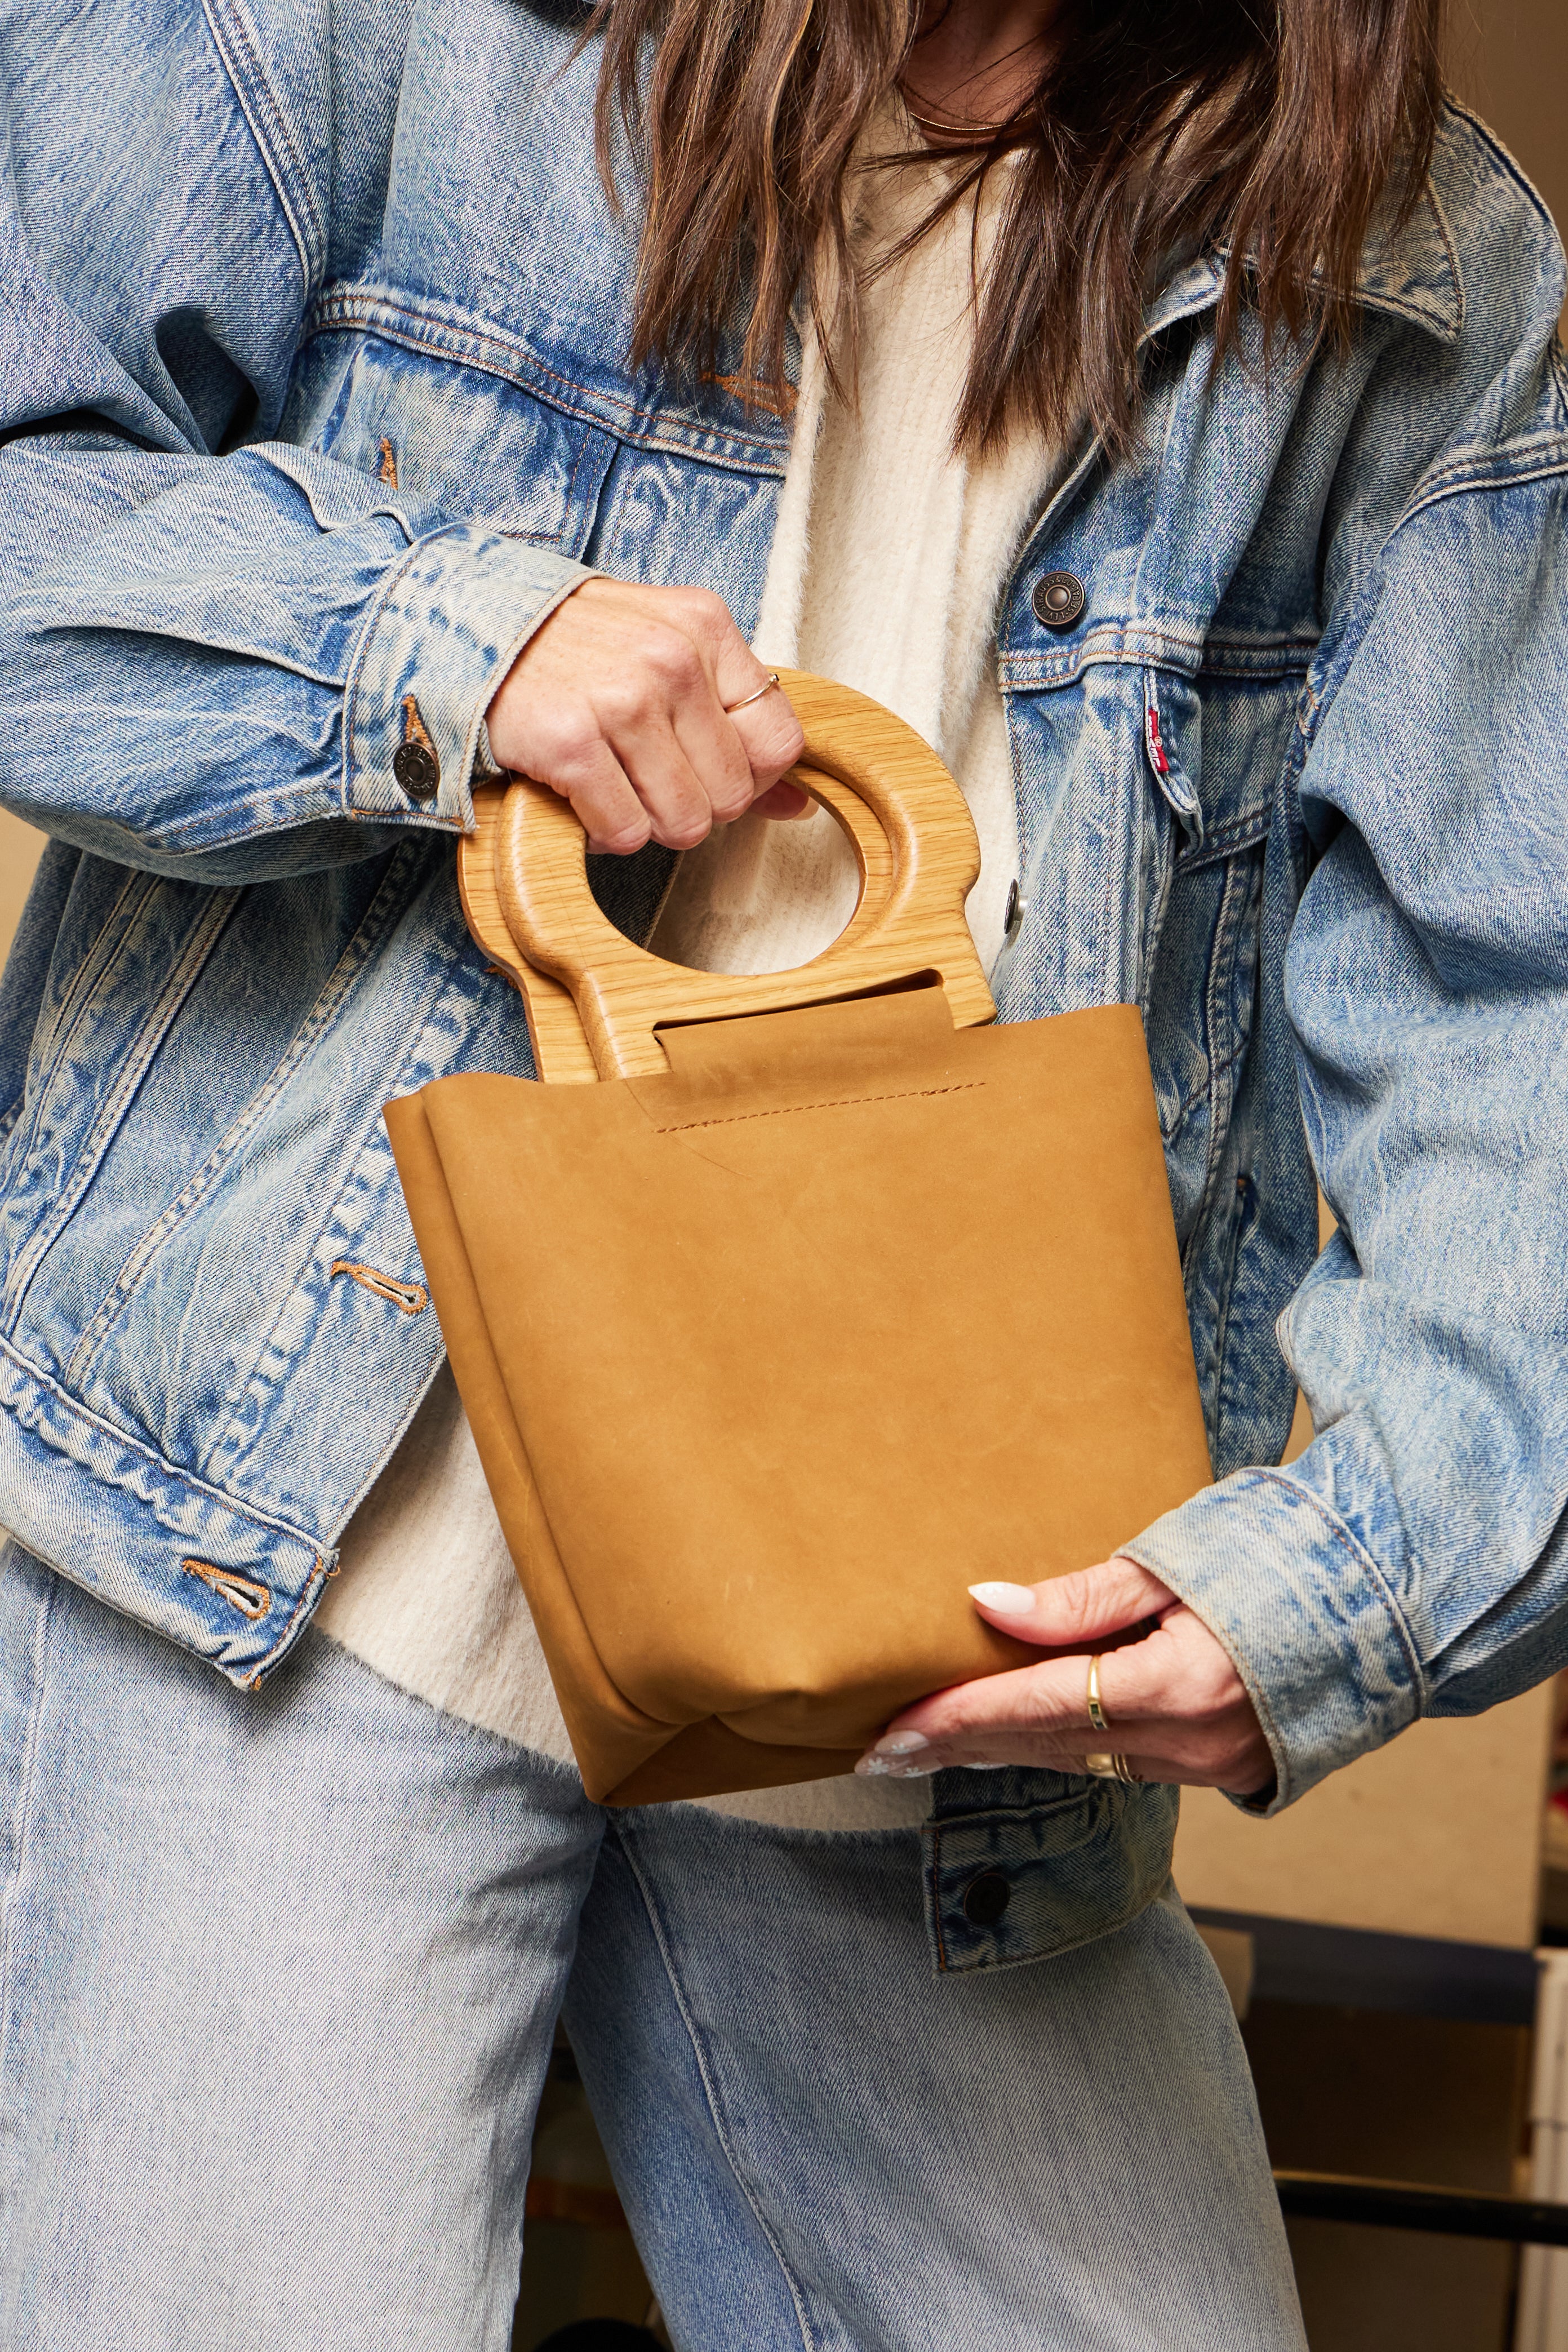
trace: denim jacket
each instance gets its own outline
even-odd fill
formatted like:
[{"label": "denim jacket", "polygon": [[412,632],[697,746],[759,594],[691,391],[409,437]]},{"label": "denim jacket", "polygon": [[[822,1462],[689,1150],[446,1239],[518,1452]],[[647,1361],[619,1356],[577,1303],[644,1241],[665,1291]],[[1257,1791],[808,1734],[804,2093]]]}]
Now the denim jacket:
[{"label": "denim jacket", "polygon": [[[635,227],[608,206],[592,162],[595,52],[567,0],[178,0],[151,19],[129,0],[5,0],[0,386],[0,800],[52,835],[5,980],[0,1015],[0,1523],[63,1573],[247,1684],[284,1659],[311,1614],[345,1522],[392,1450],[441,1357],[380,1114],[384,1099],[457,1070],[530,1071],[517,1003],[466,937],[453,873],[486,703],[528,636],[585,572],[709,585],[753,627],[790,437],[788,415],[742,399],[737,341],[699,381],[626,362]],[[993,977],[1004,1020],[1124,1000],[1144,1008],[1218,1484],[1130,1545],[1220,1634],[1260,1707],[1285,1801],[1423,1714],[1480,1710],[1568,1661],[1568,403],[1555,332],[1563,261],[1543,207],[1484,130],[1450,108],[1422,202],[1368,242],[1352,352],[1244,350],[1210,369],[1223,253],[1203,253],[1170,276],[1145,320],[1146,426],[1138,454],[1113,468],[1086,442],[1029,534],[998,616],[1027,908]],[[595,861],[601,902],[634,935],[652,919],[667,860]],[[1085,608],[1066,628],[1038,618],[1030,591],[1052,571],[1082,580]],[[1301,1459],[1278,1469],[1299,1381],[1318,1434]],[[1314,1180],[1339,1223],[1317,1255]]]}]

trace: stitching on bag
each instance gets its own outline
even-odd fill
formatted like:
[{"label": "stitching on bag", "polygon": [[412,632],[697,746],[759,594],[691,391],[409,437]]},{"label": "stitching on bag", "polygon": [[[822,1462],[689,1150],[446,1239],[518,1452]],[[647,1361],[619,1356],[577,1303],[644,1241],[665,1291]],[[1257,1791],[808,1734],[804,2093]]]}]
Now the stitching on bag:
[{"label": "stitching on bag", "polygon": [[982,1089],[987,1081],[972,1081],[946,1087],[910,1090],[871,1097],[836,1098],[832,1100],[777,1107],[768,1109],[691,1121],[655,1129],[658,1134],[676,1134],[699,1129],[835,1108],[853,1108],[896,1100],[924,1098]]}]

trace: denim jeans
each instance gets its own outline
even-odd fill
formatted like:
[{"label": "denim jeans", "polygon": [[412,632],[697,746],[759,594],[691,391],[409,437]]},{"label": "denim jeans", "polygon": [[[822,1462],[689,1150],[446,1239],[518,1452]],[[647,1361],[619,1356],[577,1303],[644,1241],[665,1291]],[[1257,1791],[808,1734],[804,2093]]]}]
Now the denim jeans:
[{"label": "denim jeans", "polygon": [[641,2250],[682,2352],[1301,2352],[1300,2320],[1243,2053],[1218,1977],[1174,1894],[1117,1932],[1046,1962],[939,1977],[924,1932],[917,1833],[789,1832],[683,1805],[609,1814],[586,1801],[572,1772],[405,1696],[316,1633],[263,1691],[251,1696],[12,1549],[0,1570],[0,1872],[5,1927],[0,2042],[0,2344],[23,2352],[504,2352],[516,2288],[531,2121],[558,2011],[563,2010]]}]

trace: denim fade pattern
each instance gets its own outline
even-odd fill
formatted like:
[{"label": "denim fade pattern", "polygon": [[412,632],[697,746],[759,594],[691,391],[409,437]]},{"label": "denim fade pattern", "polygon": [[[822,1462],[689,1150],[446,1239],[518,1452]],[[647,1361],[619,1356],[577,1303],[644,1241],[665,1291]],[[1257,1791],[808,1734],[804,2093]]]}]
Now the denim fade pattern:
[{"label": "denim fade pattern", "polygon": [[[13,1549],[0,1551],[0,1867],[6,1955],[0,1993],[0,2341],[8,2352],[504,2352],[510,2340],[532,2114],[561,2004],[643,2258],[681,2352],[1305,2352],[1290,2263],[1240,2040],[1217,1971],[1176,1897],[1159,1891],[1129,1923],[1040,1967],[930,1969],[915,1829],[847,1834],[765,1828],[682,1804],[610,1814],[585,1801],[578,1776],[398,1691],[313,1630],[263,1691],[246,1694]],[[1051,1774],[946,1775],[967,1805],[1050,1783],[1072,1811],[1083,1785]]]},{"label": "denim fade pattern", "polygon": [[[170,0],[152,37],[141,8],[11,0],[0,20],[6,138],[0,248],[0,799],[53,834],[0,999],[0,1520],[59,1572],[249,1687],[299,1642],[343,1527],[409,1422],[441,1351],[379,1115],[383,1100],[456,1070],[529,1071],[516,1002],[467,940],[453,878],[485,706],[520,646],[590,566],[632,581],[706,583],[753,626],[790,427],[737,396],[733,349],[698,383],[625,366],[635,228],[609,210],[591,158],[596,53],[563,0]],[[1148,423],[1140,454],[1114,470],[1086,445],[1027,538],[998,620],[1019,814],[1022,923],[994,980],[1004,1019],[1131,1000],[1145,1010],[1218,1485],[1130,1547],[1209,1622],[1239,1663],[1270,1737],[1281,1804],[1422,1714],[1480,1710],[1568,1662],[1561,1524],[1567,1486],[1568,617],[1562,552],[1568,413],[1555,333],[1563,258],[1542,205],[1481,128],[1450,108],[1422,202],[1368,245],[1350,358],[1247,348],[1210,379],[1219,254],[1175,273],[1147,315]],[[596,861],[602,902],[633,936],[652,919],[667,860]],[[1085,612],[1061,633],[1036,619],[1030,593],[1052,570],[1085,582]],[[417,720],[439,769],[434,798],[410,797],[393,762]],[[1299,1380],[1320,1433],[1301,1461],[1275,1470]],[[1314,1173],[1341,1228],[1315,1265]]]}]

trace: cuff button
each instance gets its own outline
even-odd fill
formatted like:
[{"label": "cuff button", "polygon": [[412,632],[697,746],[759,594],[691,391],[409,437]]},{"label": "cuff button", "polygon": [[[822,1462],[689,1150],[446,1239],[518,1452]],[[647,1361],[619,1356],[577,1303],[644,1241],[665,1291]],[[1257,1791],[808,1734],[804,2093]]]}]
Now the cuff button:
[{"label": "cuff button", "polygon": [[439,788],[440,773],[438,761],[432,751],[417,741],[408,740],[399,746],[392,758],[393,775],[400,787],[411,799],[426,803],[435,798]]}]

